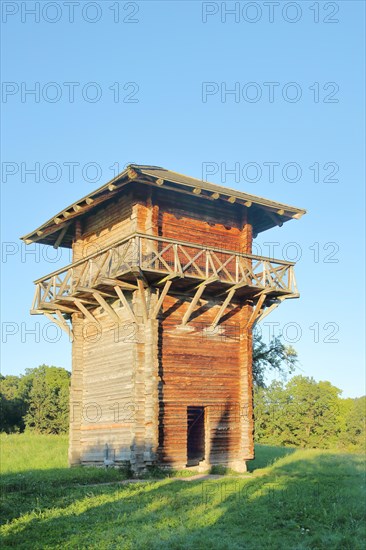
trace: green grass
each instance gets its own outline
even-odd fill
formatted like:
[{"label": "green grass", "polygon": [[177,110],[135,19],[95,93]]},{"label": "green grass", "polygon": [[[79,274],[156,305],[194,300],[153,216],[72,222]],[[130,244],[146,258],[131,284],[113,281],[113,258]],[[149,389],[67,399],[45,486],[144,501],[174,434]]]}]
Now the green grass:
[{"label": "green grass", "polygon": [[15,472],[20,472],[34,469],[67,468],[68,435],[57,436],[53,435],[37,435],[29,433],[10,435],[0,433],[1,455],[1,474]]},{"label": "green grass", "polygon": [[29,435],[1,436],[2,452],[2,546],[29,549],[163,549],[224,550],[308,549],[357,550],[363,548],[364,528],[364,461],[362,455],[314,450],[297,450],[257,445],[257,459],[250,464],[250,475],[229,476],[209,481],[187,481],[168,477],[130,484],[119,483],[128,475],[124,471],[87,468],[66,469],[67,438]]}]

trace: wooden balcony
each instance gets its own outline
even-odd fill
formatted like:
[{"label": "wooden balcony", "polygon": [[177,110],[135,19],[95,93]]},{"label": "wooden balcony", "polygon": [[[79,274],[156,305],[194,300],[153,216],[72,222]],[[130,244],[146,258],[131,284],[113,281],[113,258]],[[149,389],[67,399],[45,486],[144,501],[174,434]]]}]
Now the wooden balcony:
[{"label": "wooden balcony", "polygon": [[231,297],[253,299],[258,296],[265,296],[266,301],[298,297],[293,263],[217,248],[186,242],[140,234],[134,234],[123,240],[35,281],[36,290],[31,313],[62,312],[63,316],[75,311],[75,304],[84,314],[99,305],[105,305],[109,298],[122,300],[123,290],[135,290],[141,285],[158,287],[169,282],[168,292],[194,293],[199,285],[203,288],[200,294],[216,296],[231,292]]}]

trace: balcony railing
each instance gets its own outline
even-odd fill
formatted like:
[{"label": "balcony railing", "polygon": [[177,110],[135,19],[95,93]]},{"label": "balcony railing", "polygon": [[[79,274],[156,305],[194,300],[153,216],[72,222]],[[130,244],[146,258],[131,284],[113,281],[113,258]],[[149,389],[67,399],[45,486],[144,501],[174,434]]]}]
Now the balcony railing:
[{"label": "balcony railing", "polygon": [[188,282],[213,280],[216,286],[220,285],[226,288],[239,288],[247,293],[265,290],[269,296],[277,297],[279,296],[294,297],[298,296],[294,272],[294,263],[212,247],[170,239],[140,234],[135,234],[119,242],[35,281],[36,291],[32,309],[38,311],[44,308],[49,310],[51,305],[66,301],[71,297],[77,297],[95,289],[101,288],[111,281],[126,281],[127,285],[136,282],[136,276],[141,272],[152,285],[156,284],[163,278],[170,275],[172,279]]}]

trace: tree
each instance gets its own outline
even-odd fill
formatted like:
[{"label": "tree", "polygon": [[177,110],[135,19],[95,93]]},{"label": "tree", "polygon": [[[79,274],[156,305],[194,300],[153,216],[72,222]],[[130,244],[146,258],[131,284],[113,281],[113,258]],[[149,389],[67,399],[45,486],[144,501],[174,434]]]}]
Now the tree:
[{"label": "tree", "polygon": [[268,370],[276,371],[280,374],[291,374],[295,369],[297,362],[297,352],[290,346],[285,346],[281,341],[280,337],[274,337],[268,345],[264,343],[259,333],[254,332],[253,337],[253,378],[254,384],[258,387],[265,388],[265,376]]},{"label": "tree", "polygon": [[23,380],[24,391],[27,393],[26,400],[28,404],[28,410],[25,416],[25,421],[26,427],[41,433],[51,433],[56,434],[68,431],[69,403],[69,382],[70,374],[66,369],[50,366],[43,365],[35,369],[28,369]]},{"label": "tree", "polygon": [[317,382],[312,378],[301,376],[295,376],[286,384],[275,381],[267,388],[257,388],[255,392],[255,424],[256,440],[264,443],[280,445],[291,445],[305,447],[331,448],[337,446],[342,428],[342,411],[340,395],[341,391],[329,382],[325,381]]},{"label": "tree", "polygon": [[349,448],[366,449],[366,396],[353,399],[341,399],[341,409],[342,427],[340,437],[340,442],[342,446]]},{"label": "tree", "polygon": [[20,378],[14,375],[0,376],[0,430],[9,433],[23,431],[25,425],[23,417],[26,411],[26,405],[23,398],[20,386]]},{"label": "tree", "polygon": [[296,376],[289,381],[286,388],[290,408],[288,422],[290,422],[293,439],[293,444],[297,444],[305,447],[316,447],[327,448],[335,446],[341,429],[340,411],[339,398],[341,390],[337,388],[327,381],[323,381],[317,382],[312,378],[301,376]]}]

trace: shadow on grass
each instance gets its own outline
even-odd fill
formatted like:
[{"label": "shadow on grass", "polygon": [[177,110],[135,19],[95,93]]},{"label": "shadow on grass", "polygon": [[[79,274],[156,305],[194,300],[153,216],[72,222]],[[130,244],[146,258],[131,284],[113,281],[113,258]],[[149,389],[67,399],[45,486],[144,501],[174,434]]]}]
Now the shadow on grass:
[{"label": "shadow on grass", "polygon": [[12,520],[28,512],[31,506],[36,507],[43,502],[46,508],[51,505],[55,498],[62,497],[67,493],[80,487],[120,481],[130,478],[130,471],[121,469],[110,469],[86,467],[78,467],[74,468],[56,468],[45,470],[30,470],[17,473],[8,473],[0,475],[0,497],[1,523]]},{"label": "shadow on grass", "polygon": [[31,548],[148,549],[244,549],[255,550],[267,548],[354,550],[362,547],[363,503],[361,486],[362,470],[360,457],[318,452],[302,452],[282,457],[260,477],[223,479],[200,482],[190,482],[167,479],[136,484],[83,487],[50,487],[44,495],[24,495],[26,503],[22,518],[16,519],[3,527],[3,547]]}]

